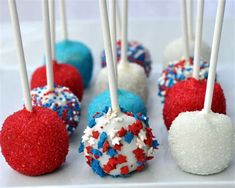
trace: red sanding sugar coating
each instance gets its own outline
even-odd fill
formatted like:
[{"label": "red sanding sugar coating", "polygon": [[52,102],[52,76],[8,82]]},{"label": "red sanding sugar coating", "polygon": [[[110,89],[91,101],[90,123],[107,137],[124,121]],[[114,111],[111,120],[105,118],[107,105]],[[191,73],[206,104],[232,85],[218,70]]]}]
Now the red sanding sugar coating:
[{"label": "red sanding sugar coating", "polygon": [[[169,90],[166,97],[163,109],[163,116],[166,127],[169,129],[172,123],[172,122],[181,112],[203,110],[206,88],[206,80],[197,80],[193,78],[189,78],[189,79],[177,83],[171,88]],[[212,111],[218,113],[226,114],[226,102],[224,94],[222,89],[219,83],[215,83],[212,104]]]},{"label": "red sanding sugar coating", "polygon": [[2,153],[5,159],[10,166],[15,170],[23,174],[31,176],[36,176],[46,174],[51,172],[57,169],[65,161],[68,151],[69,141],[67,132],[63,123],[60,119],[56,112],[46,108],[42,107],[38,107],[34,106],[32,112],[30,112],[25,109],[16,112],[8,117],[5,121],[2,128],[1,135],[1,143]]},{"label": "red sanding sugar coating", "polygon": [[[76,68],[75,69],[72,65],[66,64],[58,64],[55,60],[53,63],[54,81],[56,85],[64,86],[69,88],[79,99],[81,101],[83,94],[83,83],[82,78]],[[47,84],[46,73],[46,66],[42,66],[35,70],[35,71],[32,76],[31,83],[31,89],[33,89],[39,87],[43,87]]]}]

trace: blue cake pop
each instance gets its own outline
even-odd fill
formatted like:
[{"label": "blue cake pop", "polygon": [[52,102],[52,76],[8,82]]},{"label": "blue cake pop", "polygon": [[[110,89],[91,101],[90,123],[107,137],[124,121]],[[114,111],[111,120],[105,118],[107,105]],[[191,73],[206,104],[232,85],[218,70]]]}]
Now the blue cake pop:
[{"label": "blue cake pop", "polygon": [[[140,113],[144,115],[146,115],[147,114],[147,110],[144,102],[140,97],[129,91],[121,89],[118,89],[118,100],[120,107],[125,109],[134,113]],[[106,106],[111,107],[110,95],[108,90],[106,90],[93,98],[88,107],[88,108],[87,114],[88,122],[92,119],[93,119],[94,114],[98,112],[102,112],[102,111],[105,105]]]},{"label": "blue cake pop", "polygon": [[83,83],[85,88],[87,88],[91,79],[92,75],[93,65],[93,58],[90,49],[84,44],[78,41],[66,40],[65,40],[58,42],[56,45],[56,58],[58,62],[60,62],[70,64],[74,66],[80,73],[83,79]]}]

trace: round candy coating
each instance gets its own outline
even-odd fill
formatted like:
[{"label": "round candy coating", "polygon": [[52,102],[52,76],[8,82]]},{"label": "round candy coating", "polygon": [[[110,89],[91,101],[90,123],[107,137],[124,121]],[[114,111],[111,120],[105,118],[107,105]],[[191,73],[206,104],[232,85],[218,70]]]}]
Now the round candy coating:
[{"label": "round candy coating", "polygon": [[69,64],[74,66],[79,72],[82,77],[84,86],[84,88],[87,88],[91,79],[92,75],[93,67],[93,60],[91,52],[89,48],[84,44],[78,41],[69,40],[66,40],[56,43],[56,58],[58,62]]},{"label": "round candy coating", "polygon": [[[145,74],[143,69],[139,65],[132,63],[127,63],[125,64],[119,63],[117,67],[118,77],[118,88],[133,92],[135,94],[139,96],[143,99],[146,104],[147,101],[148,90],[147,85],[147,78]],[[96,79],[95,88],[95,94],[97,95],[102,92],[108,89],[108,72],[106,67],[102,69],[101,69]]]},{"label": "round candy coating", "polygon": [[[80,74],[77,70],[77,69],[70,65],[66,64],[58,64],[55,60],[53,63],[54,81],[56,85],[60,85],[66,87],[67,87],[80,99],[78,100],[82,100],[83,92],[83,83],[82,78]],[[47,84],[46,71],[46,67],[45,65],[41,67],[40,67],[34,71],[33,75],[32,73],[31,84],[31,89],[37,88],[38,87],[42,87],[46,85]]]},{"label": "round candy coating", "polygon": [[[170,63],[169,64],[162,72],[160,77],[158,80],[158,94],[160,97],[162,102],[164,103],[165,97],[169,89],[170,88],[175,84],[180,81],[185,80],[188,78],[191,78],[193,75],[193,60],[191,57],[190,62],[187,62],[183,59],[179,61],[175,61]],[[200,61],[199,79],[207,79],[208,75],[209,68],[209,64],[205,61]]]},{"label": "round candy coating", "polygon": [[48,91],[47,85],[43,87],[36,88],[32,90],[31,89],[32,104],[35,106],[41,106],[52,109],[53,110],[57,112],[57,113],[64,123],[69,134],[73,133],[76,128],[79,124],[80,118],[81,109],[80,107],[80,103],[78,99],[68,88],[60,86],[55,86],[54,90],[52,91]]},{"label": "round candy coating", "polygon": [[[138,64],[143,67],[147,76],[149,76],[151,69],[152,61],[150,55],[149,50],[140,43],[136,41],[129,41],[128,44],[128,50],[127,54],[128,62]],[[121,41],[117,41],[116,45],[117,51],[117,62],[120,60],[121,56]],[[102,51],[101,56],[101,65],[102,67],[106,67],[106,60],[105,53],[106,52]]]},{"label": "round candy coating", "polygon": [[[178,60],[184,56],[184,50],[183,52],[184,46],[182,37],[176,39],[170,43],[169,43],[165,49],[163,57],[163,67],[167,67],[169,63],[170,62]],[[202,41],[201,48],[201,58],[209,63],[210,59],[211,50],[207,43],[206,43],[203,41]],[[191,39],[189,39],[189,55],[192,57],[194,57],[194,50],[195,42],[195,38]]]},{"label": "round candy coating", "polygon": [[223,170],[228,167],[233,158],[234,148],[234,140],[235,132],[230,118],[224,114],[212,113],[214,112],[206,113],[203,111],[196,111],[192,112],[186,112],[182,113],[174,120],[170,129],[168,138],[169,142],[170,151],[178,166],[184,171],[195,174],[204,175],[208,175],[221,172]]},{"label": "round candy coating", "polygon": [[[140,113],[146,115],[147,111],[144,102],[140,97],[133,93],[129,91],[121,89],[119,89],[118,92],[118,100],[120,107],[125,109],[134,113]],[[110,94],[111,93],[107,90],[106,90],[93,98],[93,99],[88,106],[88,121],[90,121],[93,117],[93,115],[97,112],[102,112],[102,111],[105,105],[106,106],[111,107]]]},{"label": "round candy coating", "polygon": [[3,124],[1,132],[1,149],[2,153],[5,158],[6,162],[15,170],[23,174],[31,176],[36,176],[46,174],[52,172],[61,166],[65,161],[68,150],[69,143],[68,136],[67,132],[63,123],[57,114],[57,113],[49,109],[42,107],[36,107],[34,106],[31,113],[25,109],[16,112],[8,117]]},{"label": "round candy coating", "polygon": [[[207,80],[197,80],[193,78],[189,78],[189,79],[179,82],[169,89],[166,98],[163,109],[163,119],[168,130],[173,121],[181,112],[192,111],[200,110],[203,109],[205,96]],[[219,113],[226,114],[226,102],[224,94],[222,89],[219,83],[215,83],[214,88],[212,103],[212,111],[215,112]]]},{"label": "round candy coating", "polygon": [[96,115],[96,118],[91,120],[84,132],[79,150],[81,152],[83,151],[88,163],[91,167],[94,172],[101,176],[109,175],[114,176],[124,176],[132,172],[137,171],[141,171],[144,167],[145,163],[149,160],[153,158],[154,151],[158,146],[158,142],[154,138],[151,130],[148,126],[148,119],[141,114],[137,115],[130,112],[122,112],[118,113],[112,112],[111,108],[107,108],[101,113]]}]

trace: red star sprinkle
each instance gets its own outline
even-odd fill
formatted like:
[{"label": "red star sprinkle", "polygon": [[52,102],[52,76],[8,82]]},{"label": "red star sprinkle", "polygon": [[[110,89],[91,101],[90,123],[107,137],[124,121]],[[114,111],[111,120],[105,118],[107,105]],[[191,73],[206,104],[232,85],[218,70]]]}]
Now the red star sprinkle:
[{"label": "red star sprinkle", "polygon": [[88,154],[93,154],[91,152],[92,146],[87,146],[86,149]]},{"label": "red star sprinkle", "polygon": [[117,160],[118,164],[121,164],[127,162],[126,160],[126,156],[122,155],[118,155]]},{"label": "red star sprinkle", "polygon": [[128,126],[129,131],[131,131],[134,135],[138,136],[138,135],[140,131],[143,127],[142,122],[140,120],[136,120],[136,122],[131,125]]},{"label": "red star sprinkle", "polygon": [[137,161],[142,162],[146,161],[145,160],[145,154],[143,149],[138,148],[134,150],[133,149],[133,153],[134,153],[137,160]]},{"label": "red star sprinkle", "polygon": [[142,166],[138,166],[136,169],[136,171],[140,171],[143,170],[144,166],[145,165],[140,165]]},{"label": "red star sprinkle", "polygon": [[92,131],[92,137],[96,139],[98,139],[99,135],[99,131]]},{"label": "red star sprinkle", "polygon": [[126,129],[122,127],[117,133],[118,136],[121,137],[125,136],[125,135],[127,131]]},{"label": "red star sprinkle", "polygon": [[106,152],[109,148],[110,146],[108,141],[106,140],[103,145],[103,152]]},{"label": "red star sprinkle", "polygon": [[124,145],[120,143],[119,145],[117,144],[115,144],[113,148],[116,150],[121,151],[121,147]]},{"label": "red star sprinkle", "polygon": [[121,174],[123,174],[124,175],[129,173],[129,169],[128,166],[124,166],[119,170],[121,170]]},{"label": "red star sprinkle", "polygon": [[90,166],[91,165],[92,157],[88,156],[86,156],[87,161],[85,162]]}]

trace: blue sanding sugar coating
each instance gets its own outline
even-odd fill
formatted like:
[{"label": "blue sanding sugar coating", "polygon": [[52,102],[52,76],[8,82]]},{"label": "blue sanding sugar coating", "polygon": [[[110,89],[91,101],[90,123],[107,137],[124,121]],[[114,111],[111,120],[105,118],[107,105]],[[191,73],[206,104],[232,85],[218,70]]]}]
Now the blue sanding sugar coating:
[{"label": "blue sanding sugar coating", "polygon": [[93,58],[90,49],[84,44],[78,41],[66,40],[65,40],[58,42],[56,45],[56,58],[59,63],[65,63],[73,65],[80,73],[83,79],[83,83],[85,88],[87,88],[91,79],[92,75],[93,67]]},{"label": "blue sanding sugar coating", "polygon": [[[143,100],[140,97],[129,91],[121,89],[119,89],[118,92],[118,100],[120,107],[125,109],[128,111],[135,113],[141,113],[144,115],[148,114],[147,113],[147,110]],[[108,90],[107,90],[94,97],[92,101],[90,103],[88,107],[87,115],[88,121],[89,122],[97,112],[102,112],[102,111],[105,105],[106,106],[111,107],[110,94]]]}]

